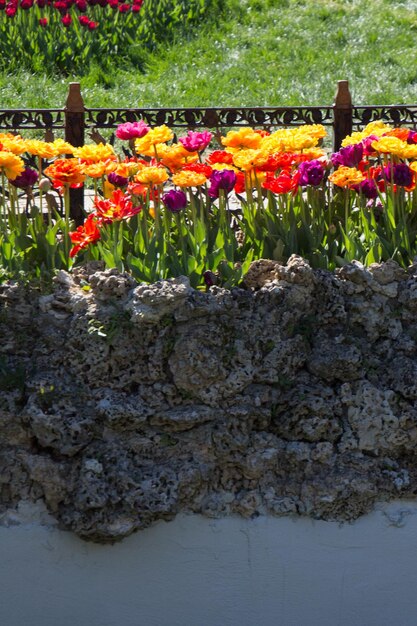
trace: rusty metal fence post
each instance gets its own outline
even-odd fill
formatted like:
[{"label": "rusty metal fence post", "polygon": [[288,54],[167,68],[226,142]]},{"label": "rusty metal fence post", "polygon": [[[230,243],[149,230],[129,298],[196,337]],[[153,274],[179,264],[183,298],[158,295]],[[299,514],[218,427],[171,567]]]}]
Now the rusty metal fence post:
[{"label": "rusty metal fence post", "polygon": [[349,84],[347,80],[338,81],[338,85],[333,108],[333,128],[334,132],[333,147],[334,152],[336,152],[340,149],[342,141],[346,136],[352,134],[353,116],[351,95],[349,89]]},{"label": "rusty metal fence post", "polygon": [[[84,145],[85,133],[85,109],[79,83],[71,82],[69,85],[69,90],[64,111],[65,111],[65,140],[76,147],[80,147]],[[70,189],[70,215],[77,225],[82,224],[84,219],[84,189],[82,187],[78,189]]]}]

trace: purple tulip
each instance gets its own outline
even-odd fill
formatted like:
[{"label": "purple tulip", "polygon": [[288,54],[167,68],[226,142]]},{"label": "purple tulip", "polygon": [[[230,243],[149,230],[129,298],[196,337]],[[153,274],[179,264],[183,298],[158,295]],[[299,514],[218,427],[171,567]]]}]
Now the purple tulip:
[{"label": "purple tulip", "polygon": [[357,167],[362,158],[364,150],[364,147],[362,143],[358,143],[342,147],[338,152],[334,153],[331,157],[332,164],[336,168],[340,166]]},{"label": "purple tulip", "polygon": [[13,180],[9,180],[14,186],[22,189],[26,189],[33,186],[38,179],[38,172],[35,170],[27,167],[20,175]]},{"label": "purple tulip", "polygon": [[108,182],[117,187],[123,187],[127,185],[129,181],[129,179],[123,176],[119,175],[114,172],[112,172],[108,174]]},{"label": "purple tulip", "polygon": [[414,177],[413,172],[409,167],[409,166],[403,163],[401,163],[388,166],[384,167],[384,175],[387,181],[388,182],[393,183],[399,186],[409,187],[412,185]]},{"label": "purple tulip", "polygon": [[206,287],[210,287],[216,285],[218,281],[218,276],[216,276],[212,271],[208,270],[203,273],[203,279],[206,286]]},{"label": "purple tulip", "polygon": [[232,170],[225,169],[223,170],[214,170],[210,177],[211,186],[208,190],[208,195],[212,198],[219,198],[219,191],[223,190],[227,193],[233,190],[236,182],[236,173]]},{"label": "purple tulip", "polygon": [[375,199],[378,195],[378,190],[375,181],[371,179],[366,179],[358,184],[353,186],[352,188],[359,193],[361,193],[366,198],[371,200]]},{"label": "purple tulip", "polygon": [[115,133],[118,138],[124,140],[128,140],[142,137],[148,133],[150,129],[148,125],[142,120],[138,122],[127,122],[118,126]]},{"label": "purple tulip", "polygon": [[313,186],[318,186],[321,182],[323,178],[324,174],[324,170],[323,166],[321,162],[317,160],[307,161],[301,162],[298,168],[298,171],[300,175],[299,184],[302,186],[312,185]]},{"label": "purple tulip", "polygon": [[213,135],[207,131],[199,132],[189,131],[186,137],[179,138],[179,142],[183,145],[186,150],[190,152],[196,152],[202,151],[209,145]]},{"label": "purple tulip", "polygon": [[175,190],[171,190],[162,195],[162,200],[167,209],[174,213],[178,213],[187,206],[187,199],[186,195],[183,191]]},{"label": "purple tulip", "polygon": [[384,212],[384,208],[382,202],[378,198],[375,202],[375,199],[371,199],[366,203],[366,207],[373,210],[377,223]]},{"label": "purple tulip", "polygon": [[417,132],[410,130],[409,131],[407,141],[408,144],[417,144]]},{"label": "purple tulip", "polygon": [[364,156],[369,156],[375,154],[375,150],[372,146],[373,141],[379,141],[379,137],[375,135],[371,135],[363,139],[362,143],[364,150]]}]

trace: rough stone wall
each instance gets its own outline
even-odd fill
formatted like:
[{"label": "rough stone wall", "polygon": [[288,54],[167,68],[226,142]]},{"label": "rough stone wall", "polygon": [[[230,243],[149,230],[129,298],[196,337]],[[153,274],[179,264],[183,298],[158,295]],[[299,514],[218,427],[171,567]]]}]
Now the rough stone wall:
[{"label": "rough stone wall", "polygon": [[354,262],[334,274],[313,270],[300,257],[291,257],[286,267],[270,261],[255,261],[245,279],[245,288],[228,291],[213,286],[207,294],[193,290],[185,278],[138,286],[130,277],[92,266],[57,275],[53,295],[39,295],[19,285],[0,286],[0,523],[22,501],[43,501],[61,526],[87,539],[103,542],[117,540],[160,519],[172,519],[180,510],[217,517],[235,513],[243,516],[300,514],[327,520],[353,520],[372,509],[374,502],[417,494],[417,266],[405,271],[392,262],[365,268]]}]

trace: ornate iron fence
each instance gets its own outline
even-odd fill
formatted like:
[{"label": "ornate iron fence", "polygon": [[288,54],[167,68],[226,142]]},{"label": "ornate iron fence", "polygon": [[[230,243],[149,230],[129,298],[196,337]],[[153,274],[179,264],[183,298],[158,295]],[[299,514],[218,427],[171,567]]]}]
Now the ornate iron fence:
[{"label": "ornate iron fence", "polygon": [[171,127],[196,128],[200,127],[209,128],[236,127],[248,126],[273,128],[271,127],[294,126],[304,124],[324,124],[329,125],[333,124],[332,107],[298,107],[288,108],[258,107],[254,108],[246,107],[238,108],[203,108],[193,109],[189,108],[161,109],[115,109],[111,110],[91,109],[86,109],[86,123],[88,127],[103,128],[112,128],[127,121],[132,122],[142,118],[151,126],[165,124]]}]

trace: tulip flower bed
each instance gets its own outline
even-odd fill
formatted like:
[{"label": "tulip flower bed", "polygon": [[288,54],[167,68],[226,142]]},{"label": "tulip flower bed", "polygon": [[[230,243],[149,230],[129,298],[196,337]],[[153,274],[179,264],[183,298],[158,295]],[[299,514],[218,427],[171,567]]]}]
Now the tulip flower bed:
[{"label": "tulip flower bed", "polygon": [[[106,266],[130,272],[136,280],[149,282],[186,274],[195,288],[218,284],[228,287],[239,284],[253,259],[267,258],[285,262],[292,253],[305,257],[314,268],[333,269],[356,259],[365,264],[393,259],[406,268],[417,253],[417,132],[404,128],[392,128],[378,121],[344,139],[340,152],[329,155],[320,147],[325,131],[320,124],[266,132],[247,127],[227,132],[216,147],[211,132],[189,132],[175,143],[173,131],[164,125],[150,129],[143,121],[119,125],[115,135],[125,144],[125,157],[119,158],[111,144],[89,144],[76,148],[59,139],[49,143],[6,134],[0,135],[1,196],[0,201],[0,264],[5,278],[23,273],[34,278],[92,260],[103,260]],[[70,219],[69,189],[88,184],[94,191],[93,204],[82,225],[75,228]],[[61,196],[64,209],[60,214],[53,190]]]},{"label": "tulip flower bed", "polygon": [[75,72],[86,73],[92,60],[101,67],[114,69],[115,62],[122,63],[127,57],[137,66],[143,58],[143,53],[161,43],[169,40],[182,29],[187,30],[202,19],[208,10],[217,8],[217,0],[187,0],[183,1],[161,0],[154,2],[150,0],[0,0],[0,68],[10,73],[24,68],[43,74],[46,69],[71,75]]}]

